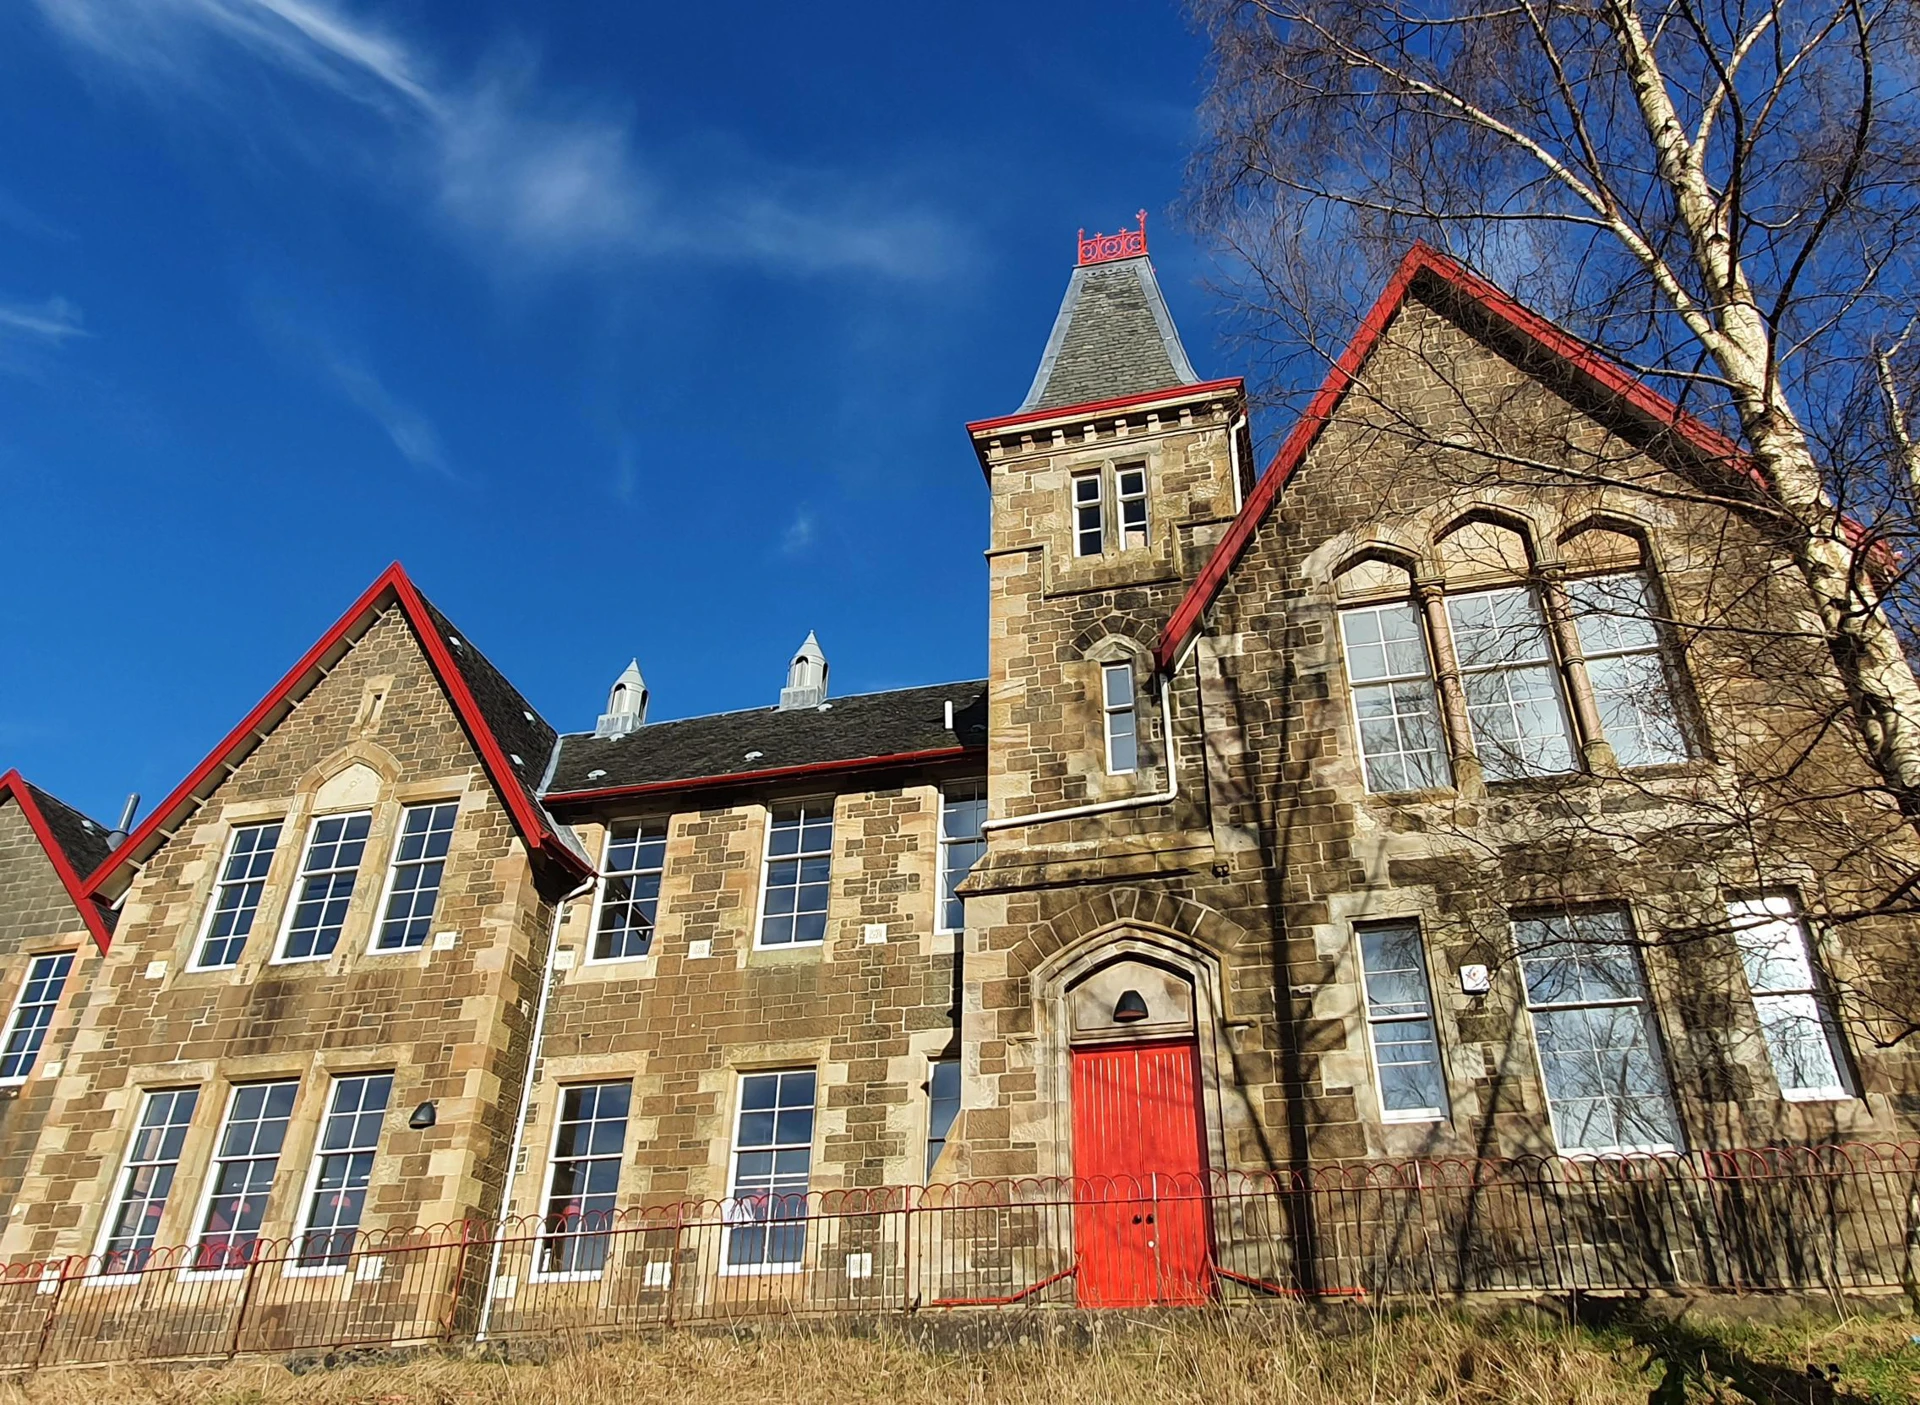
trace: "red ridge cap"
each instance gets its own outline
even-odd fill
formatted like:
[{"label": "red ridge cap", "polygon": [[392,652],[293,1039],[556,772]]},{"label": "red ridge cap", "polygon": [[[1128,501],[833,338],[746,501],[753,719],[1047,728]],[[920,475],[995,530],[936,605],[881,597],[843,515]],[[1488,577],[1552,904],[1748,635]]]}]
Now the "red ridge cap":
[{"label": "red ridge cap", "polygon": [[[1421,241],[1411,246],[1332,368],[1163,628],[1155,655],[1159,668],[1169,668],[1242,555],[1254,533],[1343,400],[1419,274],[1429,273],[1650,419],[1673,430],[1703,456],[1724,461],[1764,487],[1764,479],[1740,445],[1641,380],[1607,353],[1564,330],[1455,260]],[[1843,519],[1842,531],[1856,547],[1867,539],[1864,527]]]},{"label": "red ridge cap", "polygon": [[979,748],[956,746],[837,761],[807,763],[742,772],[565,792],[548,792],[547,801],[554,803],[571,803],[721,786],[731,784],[754,784],[783,778],[951,760],[971,754],[982,754]]},{"label": "red ridge cap", "polygon": [[584,875],[591,869],[537,814],[521,780],[511,769],[417,590],[399,562],[393,562],[169,795],[160,802],[86,881],[87,894],[98,899],[106,884],[130,863],[152,852],[155,838],[168,826],[179,823],[204,784],[248,743],[282,704],[295,695],[335,649],[355,636],[356,628],[369,623],[390,597],[401,608],[466,731],[530,850],[547,851]]},{"label": "red ridge cap", "polygon": [[102,955],[107,951],[111,940],[111,933],[82,876],[74,869],[65,852],[55,838],[43,812],[24,777],[16,768],[0,774],[0,801],[11,795],[26,818],[30,828],[51,862],[62,885]]}]

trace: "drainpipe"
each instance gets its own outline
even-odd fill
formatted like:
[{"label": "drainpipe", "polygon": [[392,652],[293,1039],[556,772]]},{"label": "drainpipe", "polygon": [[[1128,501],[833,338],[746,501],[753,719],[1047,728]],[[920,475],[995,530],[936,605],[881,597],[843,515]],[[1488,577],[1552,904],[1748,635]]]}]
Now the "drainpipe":
[{"label": "drainpipe", "polygon": [[1177,763],[1169,689],[1170,681],[1193,653],[1200,637],[1197,630],[1185,652],[1159,680],[1159,702],[1162,715],[1163,753],[1166,759],[1167,784],[1165,789],[1152,794],[1086,804],[1045,812],[985,820],[982,825],[982,833],[1169,803],[1177,797],[1179,789]]},{"label": "drainpipe", "polygon": [[600,877],[597,872],[557,900],[545,952],[540,989],[502,1195],[490,1258],[480,1318],[474,1340],[486,1340],[504,1245],[504,1230],[524,1143],[527,1117],[533,1094],[534,1078],[541,1055],[546,1020],[554,982],[554,969],[558,935],[568,904],[593,890]]},{"label": "drainpipe", "polygon": [[1239,433],[1249,425],[1249,416],[1243,413],[1229,425],[1229,439],[1235,515],[1241,510],[1244,500],[1244,492],[1239,443]]}]

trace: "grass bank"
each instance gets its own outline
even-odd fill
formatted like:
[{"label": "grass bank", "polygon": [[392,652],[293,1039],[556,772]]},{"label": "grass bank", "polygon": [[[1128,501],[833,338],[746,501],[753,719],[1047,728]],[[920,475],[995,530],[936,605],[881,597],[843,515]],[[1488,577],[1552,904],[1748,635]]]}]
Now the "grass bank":
[{"label": "grass bank", "polygon": [[54,1371],[0,1386],[0,1405],[468,1405],[774,1405],[863,1405],[867,1402],[1005,1402],[1010,1405],[1463,1405],[1521,1402],[1576,1405],[1920,1405],[1920,1350],[1912,1317],[1805,1317],[1762,1323],[1697,1315],[1671,1320],[1627,1314],[1605,1324],[1573,1328],[1523,1316],[1492,1318],[1424,1312],[1318,1318],[1302,1314],[1188,1316],[1129,1324],[1102,1322],[1096,1336],[1058,1331],[1043,1318],[1030,1319],[1034,1339],[964,1349],[886,1332],[869,1338],[795,1329],[760,1335],[687,1335],[553,1351],[545,1361],[495,1361],[434,1356],[298,1370],[279,1363],[244,1361],[217,1368]]}]

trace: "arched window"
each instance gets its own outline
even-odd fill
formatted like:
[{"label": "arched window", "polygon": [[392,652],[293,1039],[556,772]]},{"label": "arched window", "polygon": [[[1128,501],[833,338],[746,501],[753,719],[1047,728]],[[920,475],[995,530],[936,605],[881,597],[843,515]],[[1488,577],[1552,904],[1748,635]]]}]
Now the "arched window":
[{"label": "arched window", "polygon": [[1679,710],[1673,668],[1662,645],[1656,596],[1637,539],[1605,527],[1591,527],[1576,534],[1563,545],[1563,557],[1572,569],[1585,572],[1566,581],[1566,593],[1600,726],[1620,765],[1627,768],[1679,763],[1691,754]]},{"label": "arched window", "polygon": [[1385,598],[1376,603],[1356,603],[1341,610],[1341,634],[1350,680],[1367,789],[1378,793],[1445,786],[1450,778],[1427,637],[1418,605],[1411,599],[1411,579],[1405,567],[1380,557],[1365,557],[1341,572],[1335,584],[1342,597]]}]

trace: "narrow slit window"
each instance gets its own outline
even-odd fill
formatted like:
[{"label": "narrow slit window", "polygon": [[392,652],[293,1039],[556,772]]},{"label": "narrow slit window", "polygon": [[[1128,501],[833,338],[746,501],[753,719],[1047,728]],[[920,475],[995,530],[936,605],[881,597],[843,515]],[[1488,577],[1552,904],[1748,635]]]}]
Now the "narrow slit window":
[{"label": "narrow slit window", "polygon": [[983,787],[976,785],[948,788],[942,794],[940,841],[941,847],[941,882],[939,931],[961,932],[965,925],[965,902],[955,891],[984,853],[985,843],[983,829],[986,811],[986,799]]},{"label": "narrow slit window", "polygon": [[298,1264],[304,1268],[344,1268],[354,1250],[393,1080],[391,1072],[339,1078],[335,1080],[316,1155],[303,1231],[299,1239]]},{"label": "narrow slit window", "polygon": [[1097,472],[1078,475],[1072,479],[1074,515],[1075,556],[1099,556],[1104,550],[1104,507],[1101,475]]},{"label": "narrow slit window", "polygon": [[118,1185],[108,1231],[101,1250],[101,1272],[107,1275],[136,1273],[147,1266],[177,1171],[180,1154],[197,1102],[198,1088],[182,1088],[148,1092]]},{"label": "narrow slit window", "polygon": [[1476,752],[1487,780],[1498,781],[1571,771],[1574,766],[1574,754],[1549,636],[1534,593],[1528,587],[1512,587],[1448,598],[1448,610]]},{"label": "narrow slit window", "polygon": [[1130,662],[1105,663],[1102,668],[1104,726],[1108,774],[1126,774],[1135,772],[1138,766],[1137,721],[1133,673]]},{"label": "narrow slit window", "polygon": [[605,878],[592,953],[594,961],[614,961],[647,957],[655,929],[665,857],[666,823],[662,819],[614,824],[609,831],[603,869]]},{"label": "narrow slit window", "polygon": [[446,859],[457,816],[458,801],[408,807],[404,812],[390,874],[385,912],[375,942],[375,951],[415,950],[426,943],[443,881]]},{"label": "narrow slit window", "polygon": [[1630,922],[1625,912],[1615,910],[1518,920],[1513,927],[1557,1146],[1563,1153],[1667,1152],[1679,1148],[1678,1124]]},{"label": "narrow slit window", "polygon": [[282,960],[320,959],[330,955],[336,947],[350,906],[370,827],[370,814],[364,813],[329,816],[314,820],[301,868],[297,898],[290,913],[281,953]]},{"label": "narrow slit window", "polygon": [[1388,1121],[1436,1121],[1447,1116],[1447,1103],[1425,961],[1418,926],[1409,922],[1361,929],[1359,933],[1370,1039],[1376,1068],[1383,1118]]},{"label": "narrow slit window", "polygon": [[1122,550],[1145,547],[1148,543],[1147,473],[1144,465],[1129,465],[1118,468],[1115,475],[1120,545]]},{"label": "narrow slit window", "polygon": [[1409,601],[1342,611],[1341,623],[1367,789],[1378,794],[1448,785],[1450,776],[1425,637],[1417,608]]},{"label": "narrow slit window", "polygon": [[0,1084],[16,1084],[25,1081],[34,1066],[59,1003],[74,960],[74,952],[38,954],[32,958],[0,1045]]},{"label": "narrow slit window", "polygon": [[208,912],[204,934],[194,960],[195,969],[214,969],[232,966],[238,962],[261,904],[266,879],[283,827],[278,822],[234,828]]},{"label": "narrow slit window", "polygon": [[1732,900],[1727,906],[1758,1020],[1782,1096],[1790,1100],[1831,1100],[1852,1097],[1839,1023],[1815,962],[1804,924],[1792,900],[1782,894]]},{"label": "narrow slit window", "polygon": [[764,900],[759,942],[762,947],[816,944],[824,941],[830,889],[833,834],[833,801],[829,798],[773,812],[769,830]]},{"label": "narrow slit window", "polygon": [[562,1088],[540,1240],[535,1260],[542,1276],[599,1275],[608,1260],[631,1097],[631,1084],[625,1081],[572,1086]]},{"label": "narrow slit window", "polygon": [[298,1085],[295,1080],[240,1085],[234,1089],[216,1150],[211,1179],[211,1191],[193,1259],[193,1267],[201,1271],[245,1268],[253,1256],[286,1135]]},{"label": "narrow slit window", "polygon": [[728,1226],[723,1262],[726,1269],[737,1272],[798,1270],[805,1258],[807,1205],[814,1121],[815,1075],[812,1069],[743,1074],[740,1081],[740,1106],[735,1136],[730,1198],[724,1216]]},{"label": "narrow slit window", "polygon": [[925,1176],[930,1179],[947,1143],[949,1134],[960,1109],[961,1089],[961,1064],[955,1058],[931,1061],[928,1085],[928,1132]]},{"label": "narrow slit window", "polygon": [[1567,586],[1586,669],[1605,736],[1622,767],[1673,764],[1687,760],[1689,752],[1669,671],[1663,655],[1649,581],[1637,572],[1573,580]]}]

